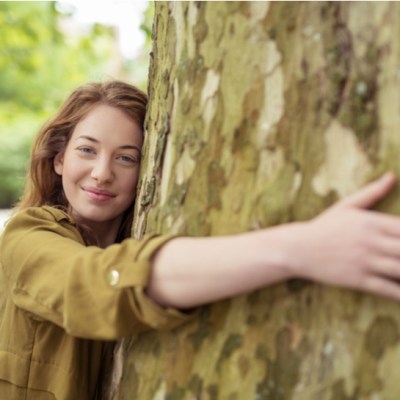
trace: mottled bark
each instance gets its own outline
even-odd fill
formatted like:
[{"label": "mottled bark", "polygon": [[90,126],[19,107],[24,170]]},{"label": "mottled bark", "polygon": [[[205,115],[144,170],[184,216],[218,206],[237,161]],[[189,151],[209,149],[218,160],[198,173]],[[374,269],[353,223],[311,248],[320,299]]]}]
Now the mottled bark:
[{"label": "mottled bark", "polygon": [[[213,235],[230,234],[286,222],[311,218],[336,201],[388,168],[399,172],[398,155],[400,144],[400,3],[378,2],[157,2],[153,33],[154,45],[150,76],[150,102],[147,123],[147,142],[134,233],[138,237],[146,231],[170,232],[193,235]],[[375,399],[398,400],[400,396],[398,369],[400,358],[400,308],[398,304],[381,298],[300,281],[291,281],[204,308],[198,319],[171,333],[147,333],[125,342],[122,378],[115,399],[231,399],[318,400]],[[388,212],[400,213],[397,191],[380,207]]]}]

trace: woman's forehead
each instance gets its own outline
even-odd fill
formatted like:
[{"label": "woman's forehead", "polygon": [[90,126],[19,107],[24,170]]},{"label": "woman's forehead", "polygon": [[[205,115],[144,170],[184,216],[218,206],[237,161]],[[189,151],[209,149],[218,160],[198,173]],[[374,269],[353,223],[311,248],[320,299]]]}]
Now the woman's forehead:
[{"label": "woman's forehead", "polygon": [[86,116],[82,118],[76,126],[71,136],[71,140],[75,140],[82,136],[89,136],[100,142],[112,142],[121,145],[127,145],[132,144],[137,146],[142,144],[143,138],[143,133],[141,128],[138,123],[131,118],[124,112],[118,108],[102,104],[100,104],[93,107]]}]

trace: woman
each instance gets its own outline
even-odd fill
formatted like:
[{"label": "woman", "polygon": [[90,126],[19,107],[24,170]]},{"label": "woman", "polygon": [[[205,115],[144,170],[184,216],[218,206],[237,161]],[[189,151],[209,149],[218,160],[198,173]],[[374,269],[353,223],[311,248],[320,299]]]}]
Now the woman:
[{"label": "woman", "polygon": [[171,329],[190,318],[189,314],[179,311],[256,289],[266,285],[296,277],[367,291],[400,300],[400,289],[396,282],[400,275],[400,219],[365,210],[389,193],[395,182],[394,174],[388,174],[328,210],[310,222],[289,224],[235,236],[214,238],[178,238],[149,235],[137,242],[129,237],[143,138],[142,130],[147,97],[136,88],[125,83],[113,82],[84,85],[71,94],[55,117],[42,128],[34,145],[28,183],[21,201],[3,233],[0,252],[2,269],[0,299],[2,318],[0,324],[0,399],[94,399],[98,394],[102,362],[112,348],[114,340],[148,329]]}]

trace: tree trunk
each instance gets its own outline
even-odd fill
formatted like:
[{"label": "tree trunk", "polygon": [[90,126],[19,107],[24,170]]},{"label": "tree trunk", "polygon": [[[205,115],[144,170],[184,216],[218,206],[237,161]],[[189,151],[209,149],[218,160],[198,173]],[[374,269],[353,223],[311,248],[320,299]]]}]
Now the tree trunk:
[{"label": "tree trunk", "polygon": [[[150,76],[146,153],[142,173],[142,183],[136,210],[135,236],[139,236],[146,231],[170,232],[194,236],[231,234],[287,222],[312,218],[338,199],[352,192],[372,178],[389,169],[399,172],[398,155],[400,148],[400,3],[391,2],[157,2],[153,29],[154,45]],[[203,308],[198,318],[173,332],[166,333],[150,332],[125,341],[123,371],[116,399],[191,399],[212,400],[229,399],[320,400],[373,399],[398,400],[400,396],[399,366],[400,356],[400,309],[397,303],[377,297],[295,280]],[[393,213],[400,213],[397,192],[379,207]]]}]

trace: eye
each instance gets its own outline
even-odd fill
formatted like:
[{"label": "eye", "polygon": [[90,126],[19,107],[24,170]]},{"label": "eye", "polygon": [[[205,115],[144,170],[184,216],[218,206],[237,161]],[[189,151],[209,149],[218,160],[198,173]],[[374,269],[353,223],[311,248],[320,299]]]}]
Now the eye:
[{"label": "eye", "polygon": [[95,154],[95,152],[93,148],[86,146],[81,146],[75,149],[84,155],[90,155]]},{"label": "eye", "polygon": [[125,164],[135,164],[139,163],[139,161],[136,157],[124,155],[121,155],[116,158]]}]

